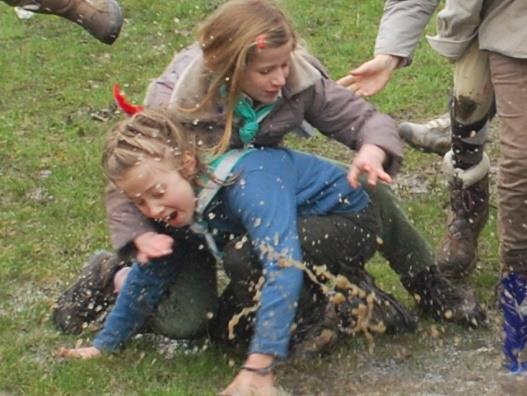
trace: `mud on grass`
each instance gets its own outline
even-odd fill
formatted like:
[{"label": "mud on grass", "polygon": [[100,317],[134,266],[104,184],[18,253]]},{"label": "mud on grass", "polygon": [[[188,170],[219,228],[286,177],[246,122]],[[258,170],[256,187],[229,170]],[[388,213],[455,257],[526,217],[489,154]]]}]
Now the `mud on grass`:
[{"label": "mud on grass", "polygon": [[527,395],[527,377],[509,375],[501,367],[502,359],[499,317],[493,309],[489,314],[490,319],[488,328],[468,331],[454,324],[439,324],[423,320],[415,334],[395,336],[379,336],[375,338],[375,349],[373,354],[369,354],[364,338],[345,340],[331,355],[309,362],[295,364],[283,369],[278,375],[279,383],[295,395],[341,396],[348,395],[405,395],[425,396],[454,395],[473,396],[490,395]]}]

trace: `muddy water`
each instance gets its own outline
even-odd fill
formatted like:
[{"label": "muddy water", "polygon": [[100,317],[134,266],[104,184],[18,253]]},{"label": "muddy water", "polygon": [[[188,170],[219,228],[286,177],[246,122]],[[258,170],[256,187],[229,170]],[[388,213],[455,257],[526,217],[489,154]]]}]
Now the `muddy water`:
[{"label": "muddy water", "polygon": [[307,395],[332,396],[357,395],[446,396],[455,395],[472,396],[495,395],[527,395],[527,375],[517,376],[507,374],[501,367],[501,331],[497,312],[490,312],[491,322],[488,329],[472,331],[467,331],[455,325],[438,325],[432,322],[421,323],[417,332],[413,335],[376,337],[375,349],[373,353],[368,353],[368,344],[359,339],[343,341],[339,347],[329,355],[318,360],[293,364],[278,374],[280,384],[294,395]]}]

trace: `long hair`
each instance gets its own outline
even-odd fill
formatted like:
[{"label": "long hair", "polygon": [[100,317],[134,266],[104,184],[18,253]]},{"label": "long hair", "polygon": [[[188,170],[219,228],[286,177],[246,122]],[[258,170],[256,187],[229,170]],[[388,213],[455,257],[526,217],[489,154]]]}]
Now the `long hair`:
[{"label": "long hair", "polygon": [[104,147],[102,159],[102,165],[105,173],[109,180],[115,184],[126,177],[128,171],[146,159],[153,159],[157,161],[167,161],[193,184],[197,186],[198,182],[196,175],[185,174],[182,162],[182,155],[186,152],[192,153],[196,159],[196,174],[208,173],[204,150],[196,142],[196,137],[194,133],[190,133],[170,117],[167,111],[146,109],[117,124],[108,135]]},{"label": "long hair", "polygon": [[226,102],[226,116],[224,133],[220,141],[211,151],[215,154],[221,154],[228,148],[232,134],[232,128],[235,104],[240,93],[240,86],[244,71],[253,56],[266,48],[277,48],[291,42],[294,49],[297,41],[296,35],[290,22],[282,10],[272,2],[264,0],[230,0],[222,5],[206,19],[199,29],[198,40],[203,51],[205,65],[211,72],[213,77],[208,91],[201,104],[208,105],[218,96],[222,86],[227,87]]}]

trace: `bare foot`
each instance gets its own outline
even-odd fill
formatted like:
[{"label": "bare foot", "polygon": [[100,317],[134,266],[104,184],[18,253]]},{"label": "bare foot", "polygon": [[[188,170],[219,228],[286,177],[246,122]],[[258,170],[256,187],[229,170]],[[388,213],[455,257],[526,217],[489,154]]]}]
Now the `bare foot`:
[{"label": "bare foot", "polygon": [[58,358],[59,357],[77,359],[90,359],[98,357],[101,355],[101,351],[95,347],[91,346],[92,347],[70,348],[66,348],[62,347],[58,349],[56,354]]}]

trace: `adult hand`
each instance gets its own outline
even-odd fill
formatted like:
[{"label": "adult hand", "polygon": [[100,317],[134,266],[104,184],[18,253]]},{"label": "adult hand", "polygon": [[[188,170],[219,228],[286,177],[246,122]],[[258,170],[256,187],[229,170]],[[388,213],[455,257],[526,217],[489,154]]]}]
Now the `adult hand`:
[{"label": "adult hand", "polygon": [[[272,373],[263,374],[248,370],[242,369],[228,387],[219,394],[222,396],[277,396],[277,390],[274,385],[274,381]],[[273,356],[255,353],[249,356],[245,363],[246,367],[261,368],[270,366],[274,360]]]},{"label": "adult hand", "polygon": [[64,348],[62,347],[57,350],[57,356],[59,357],[79,359],[84,359],[82,360],[90,359],[98,357],[102,354],[100,350],[93,346],[88,347],[74,348]]},{"label": "adult hand", "polygon": [[357,95],[366,97],[374,95],[382,90],[390,80],[392,72],[397,68],[400,62],[401,58],[397,56],[384,54],[378,54],[371,60],[364,63],[357,68],[350,71],[350,74],[338,80],[337,83],[345,87],[354,91]]},{"label": "adult hand", "polygon": [[167,235],[153,232],[147,232],[140,235],[133,240],[138,252],[136,256],[137,261],[141,264],[146,264],[150,259],[164,256],[172,253],[173,238]]},{"label": "adult hand", "polygon": [[358,178],[362,173],[366,173],[368,184],[375,186],[378,179],[387,183],[391,183],[392,179],[390,175],[384,171],[383,164],[386,158],[386,153],[378,146],[371,144],[364,144],[358,152],[352,163],[348,173],[348,181],[353,188],[358,188],[359,184],[360,184]]}]

